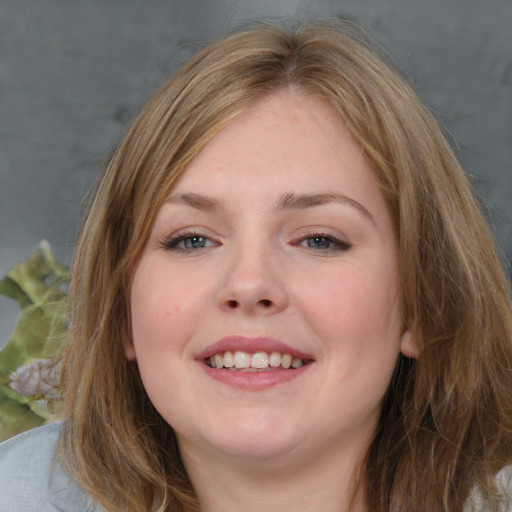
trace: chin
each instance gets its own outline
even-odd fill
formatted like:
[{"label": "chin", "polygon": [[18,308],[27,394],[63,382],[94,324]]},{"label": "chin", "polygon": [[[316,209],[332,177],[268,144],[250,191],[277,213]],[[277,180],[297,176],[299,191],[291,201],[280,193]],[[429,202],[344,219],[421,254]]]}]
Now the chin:
[{"label": "chin", "polygon": [[239,417],[214,426],[209,424],[203,433],[202,442],[218,453],[230,457],[261,462],[282,457],[294,451],[299,445],[299,436],[297,431],[286,426],[282,419],[278,421],[272,421],[267,417],[250,418],[246,416],[242,419]]},{"label": "chin", "polygon": [[229,457],[245,461],[259,462],[263,463],[267,461],[274,461],[292,454],[297,448],[297,444],[280,439],[256,439],[252,438],[247,440],[240,439],[235,443],[232,438],[225,442],[218,443],[215,448],[219,452],[224,454]]}]

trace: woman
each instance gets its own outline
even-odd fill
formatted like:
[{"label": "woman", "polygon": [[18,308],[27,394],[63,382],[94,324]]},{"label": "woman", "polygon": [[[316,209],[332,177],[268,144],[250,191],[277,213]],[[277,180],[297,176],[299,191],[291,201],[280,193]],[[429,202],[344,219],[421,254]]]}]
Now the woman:
[{"label": "woman", "polygon": [[512,461],[511,298],[493,241],[465,177],[438,126],[409,88],[346,23],[333,28],[305,25],[292,30],[263,27],[237,34],[207,48],[184,66],[149,102],[125,137],[98,184],[76,248],[71,286],[71,341],[64,362],[65,422],[51,431],[58,437],[60,464],[81,489],[65,500],[90,498],[107,510],[224,510],[421,511],[506,510],[506,468]]}]

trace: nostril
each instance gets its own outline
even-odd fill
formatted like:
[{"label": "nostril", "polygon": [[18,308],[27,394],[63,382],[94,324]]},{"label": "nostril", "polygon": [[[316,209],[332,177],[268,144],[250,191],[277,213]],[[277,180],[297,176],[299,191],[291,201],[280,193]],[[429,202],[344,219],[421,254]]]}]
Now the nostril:
[{"label": "nostril", "polygon": [[258,302],[247,301],[247,303],[244,301],[238,301],[234,299],[231,299],[224,302],[226,308],[233,310],[240,308],[245,309],[246,307],[251,308],[255,306],[266,310],[271,308],[275,303],[271,300],[267,299],[263,299],[256,301]]}]

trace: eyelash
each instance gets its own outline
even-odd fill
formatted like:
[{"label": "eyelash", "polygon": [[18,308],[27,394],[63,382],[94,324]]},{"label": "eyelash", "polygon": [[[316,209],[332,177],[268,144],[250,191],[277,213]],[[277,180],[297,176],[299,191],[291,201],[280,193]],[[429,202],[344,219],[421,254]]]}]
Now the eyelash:
[{"label": "eyelash", "polygon": [[[188,231],[184,232],[178,232],[173,235],[164,238],[161,242],[163,248],[181,253],[189,253],[196,250],[205,249],[214,245],[218,245],[218,242],[212,240],[208,237],[195,231]],[[314,251],[327,252],[347,252],[351,247],[351,245],[329,234],[316,232],[309,233],[292,243],[292,245],[305,247]],[[202,240],[207,244],[211,244],[197,247],[179,247],[180,243],[193,239]],[[326,241],[329,246],[323,248],[310,245],[303,245],[303,243],[313,239]]]},{"label": "eyelash", "polygon": [[193,247],[179,247],[178,244],[185,241],[193,239],[203,239],[206,243],[210,242],[214,245],[217,245],[217,243],[206,236],[194,231],[190,231],[188,232],[178,232],[168,237],[165,237],[161,242],[162,247],[165,249],[175,251],[181,253],[190,253],[191,251],[208,248],[213,245],[201,246],[203,247]]},{"label": "eyelash", "polygon": [[[348,251],[352,246],[348,243],[343,241],[331,235],[324,233],[312,232],[314,233],[309,233],[297,240],[293,245],[298,245],[314,250],[324,252],[344,252]],[[323,239],[328,242],[331,246],[322,249],[318,247],[309,246],[303,245],[303,243],[314,239]]]}]

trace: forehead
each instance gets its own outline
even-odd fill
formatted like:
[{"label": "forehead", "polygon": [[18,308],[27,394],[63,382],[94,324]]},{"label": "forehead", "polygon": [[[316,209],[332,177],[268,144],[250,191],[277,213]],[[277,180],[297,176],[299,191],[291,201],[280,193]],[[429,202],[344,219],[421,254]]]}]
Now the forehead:
[{"label": "forehead", "polygon": [[226,194],[244,200],[264,199],[290,192],[301,193],[333,192],[352,195],[355,200],[364,200],[372,206],[384,201],[374,179],[372,170],[360,147],[350,136],[342,121],[325,102],[317,98],[293,92],[286,91],[263,98],[245,110],[230,124],[219,132],[199,153],[178,180],[170,195],[190,192],[211,196]]}]

